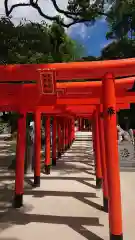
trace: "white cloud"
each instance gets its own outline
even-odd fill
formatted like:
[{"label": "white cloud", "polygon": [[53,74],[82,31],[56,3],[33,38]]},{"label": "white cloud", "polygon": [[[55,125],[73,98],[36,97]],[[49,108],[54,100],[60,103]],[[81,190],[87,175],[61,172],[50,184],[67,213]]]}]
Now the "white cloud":
[{"label": "white cloud", "polygon": [[95,27],[96,29],[97,23],[96,21],[93,25],[90,26],[92,27],[87,27],[84,23],[78,24],[73,25],[72,28],[71,27],[68,31],[69,35],[75,34],[73,33],[75,32],[79,37],[80,35],[82,40],[87,38],[91,38],[91,32],[92,34]]},{"label": "white cloud", "polygon": [[87,35],[86,26],[83,24],[80,25],[78,31],[79,29],[79,34],[81,35],[82,39],[85,39]]},{"label": "white cloud", "polygon": [[[41,17],[37,11],[31,7],[19,7],[15,9],[14,9],[12,13],[13,20],[15,23],[20,22],[20,21],[22,18],[26,18],[27,20],[39,22],[42,20],[46,20],[45,19]],[[39,6],[42,8],[43,12],[44,12],[50,16],[56,16],[54,15],[58,14],[54,7],[53,6],[52,2],[49,0],[39,0]],[[62,9],[65,9],[67,7],[68,1],[69,0],[57,0],[57,2],[58,6]],[[28,0],[9,0],[9,6],[12,6],[12,4],[19,3],[24,2],[22,3],[27,3],[30,1]],[[4,2],[4,0],[0,1],[0,15],[5,15]]]}]

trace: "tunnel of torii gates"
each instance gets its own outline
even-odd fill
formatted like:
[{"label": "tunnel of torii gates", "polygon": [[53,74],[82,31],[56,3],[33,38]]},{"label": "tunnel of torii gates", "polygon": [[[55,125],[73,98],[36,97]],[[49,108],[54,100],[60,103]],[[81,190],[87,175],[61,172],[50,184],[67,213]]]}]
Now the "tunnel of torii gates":
[{"label": "tunnel of torii gates", "polygon": [[[130,108],[130,103],[135,102],[135,95],[134,91],[135,85],[135,59],[126,59],[122,60],[114,60],[94,62],[61,63],[47,64],[36,64],[12,65],[0,66],[0,111],[14,111],[18,112],[18,131],[17,138],[16,161],[15,191],[14,202],[14,207],[18,208],[23,205],[24,181],[24,165],[26,138],[26,113],[34,113],[35,121],[35,157],[34,180],[34,187],[40,187],[40,161],[41,139],[41,113],[46,114],[45,129],[46,134],[45,139],[46,148],[44,165],[46,174],[50,174],[50,165],[56,165],[56,158],[61,156],[61,154],[69,148],[73,142],[75,138],[74,122],[76,118],[86,118],[92,121],[92,130],[93,146],[95,157],[96,186],[103,189],[103,210],[109,213],[110,239],[123,239],[121,200],[120,185],[119,162],[116,123],[116,113],[121,109],[126,109]],[[52,159],[50,159],[50,119],[53,115]],[[58,145],[56,142],[56,136],[58,133]]]}]

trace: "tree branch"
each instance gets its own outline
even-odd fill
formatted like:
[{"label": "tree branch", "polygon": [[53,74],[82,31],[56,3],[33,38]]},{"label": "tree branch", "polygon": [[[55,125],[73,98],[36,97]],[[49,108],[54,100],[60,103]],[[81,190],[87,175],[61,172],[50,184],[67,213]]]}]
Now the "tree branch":
[{"label": "tree branch", "polygon": [[61,9],[60,8],[57,3],[56,0],[51,0],[52,3],[57,12],[58,12],[68,17],[69,18],[73,19],[73,16],[77,16],[75,17],[80,16],[80,13],[76,13],[68,11]]},{"label": "tree branch", "polygon": [[8,7],[8,0],[4,0],[4,3],[6,16],[9,16],[13,10],[15,8],[23,6],[30,6],[30,3],[20,3],[12,5],[10,9]]},{"label": "tree branch", "polygon": [[[89,23],[87,22],[94,20],[92,19],[85,18],[81,16],[81,12],[72,12],[65,10],[61,9],[58,5],[56,1],[57,0],[51,0],[52,3],[57,12],[64,15],[65,16],[70,19],[72,19],[72,22],[65,24],[67,23],[63,23],[65,22],[58,17],[60,16],[49,16],[47,15],[43,12],[38,4],[38,0],[34,1],[35,0],[29,0],[29,3],[23,3],[13,4],[9,10],[8,5],[8,0],[4,0],[5,11],[6,15],[6,16],[10,17],[9,16],[15,8],[20,7],[25,7],[27,6],[32,7],[37,10],[40,15],[41,16],[46,19],[51,21],[55,21],[59,24],[64,27],[69,28],[69,27],[78,23]],[[95,14],[101,16],[110,17],[109,14],[99,11],[95,12]]]},{"label": "tree branch", "polygon": [[[56,0],[51,0],[52,3],[57,12],[61,13],[62,14],[63,14],[69,18],[72,18],[73,20],[73,16],[79,17],[81,13],[79,12],[75,12],[77,13],[69,11],[61,9],[60,8],[58,5]],[[102,15],[107,17],[108,15],[109,14],[99,11],[97,11],[97,14]]]},{"label": "tree branch", "polygon": [[[57,12],[62,14],[66,16],[67,18],[71,18],[72,20],[77,21],[77,24],[80,20],[82,21],[83,20],[84,22],[89,20],[87,19],[88,20],[83,19],[80,19],[80,14],[82,13],[78,12],[75,12],[77,13],[69,11],[61,9],[58,5],[56,0],[51,0],[52,3]],[[109,14],[99,11],[96,12],[96,13],[101,16],[109,17]],[[72,25],[74,24],[76,23],[72,23]]]}]

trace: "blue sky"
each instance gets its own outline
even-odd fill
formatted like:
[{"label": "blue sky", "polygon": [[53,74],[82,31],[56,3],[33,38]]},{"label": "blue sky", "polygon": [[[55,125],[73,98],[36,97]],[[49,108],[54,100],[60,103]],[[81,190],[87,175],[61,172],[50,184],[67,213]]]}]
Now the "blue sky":
[{"label": "blue sky", "polygon": [[100,19],[102,20],[97,20],[93,26],[88,27],[83,24],[78,24],[74,26],[70,29],[68,35],[73,39],[84,46],[86,53],[84,54],[89,55],[96,56],[100,56],[101,50],[104,47],[110,43],[111,41],[106,40],[106,36],[105,38],[106,33],[108,30],[108,26],[106,21],[104,20],[106,19]]}]

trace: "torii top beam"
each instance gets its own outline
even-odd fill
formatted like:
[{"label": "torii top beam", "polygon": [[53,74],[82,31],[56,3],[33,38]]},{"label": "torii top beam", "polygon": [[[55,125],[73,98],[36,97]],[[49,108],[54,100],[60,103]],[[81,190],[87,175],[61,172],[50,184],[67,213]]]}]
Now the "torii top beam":
[{"label": "torii top beam", "polygon": [[[40,74],[39,73],[39,69],[49,69],[56,73],[57,89],[62,90],[62,80],[74,79],[78,78],[89,79],[102,79],[106,71],[113,73],[117,77],[132,75],[134,74],[135,59],[122,60],[94,62],[72,63],[41,64],[12,65],[4,66],[0,66],[0,83],[4,82],[7,84],[12,82],[19,83],[19,82],[26,83],[38,83]],[[63,98],[56,95],[50,98],[50,96],[43,96],[38,92],[37,85],[30,84],[26,86],[14,86],[10,84],[10,95],[7,95],[7,89],[5,89],[6,93],[2,89],[2,83],[1,86],[0,102],[4,105],[10,104],[18,107],[23,105],[23,101],[27,107],[38,106],[42,107],[47,104],[51,106],[55,104],[60,105],[68,105],[77,104],[79,100],[81,105],[83,101],[82,96],[88,104],[100,104],[101,85],[101,81],[98,82],[76,83],[69,83],[65,86],[63,85],[67,91],[68,94],[64,93]],[[123,79],[116,82],[116,96],[121,98],[125,96],[130,98],[121,101],[121,102],[134,101],[135,99],[135,94],[128,93],[126,92],[127,88],[131,88],[134,83],[134,76],[129,79]],[[88,95],[86,99],[86,88],[90,89],[87,92]],[[14,87],[19,91],[14,92],[12,87]],[[77,97],[75,92],[81,90]],[[92,95],[90,95],[90,91],[92,91]],[[59,112],[58,110],[53,112]],[[46,102],[48,98],[48,103]]]},{"label": "torii top beam", "polygon": [[4,65],[6,66],[1,65],[0,68],[0,81],[18,81],[18,80],[22,81],[26,81],[37,80],[39,74],[38,70],[41,69],[55,69],[56,71],[56,80],[60,80],[79,79],[99,79],[101,80],[106,73],[106,72],[110,72],[111,73],[116,77],[134,76],[135,74],[135,58],[130,58],[132,59],[110,60],[105,61],[87,62],[76,62],[64,63],[42,64],[26,64],[20,65],[22,64],[14,65]]}]

